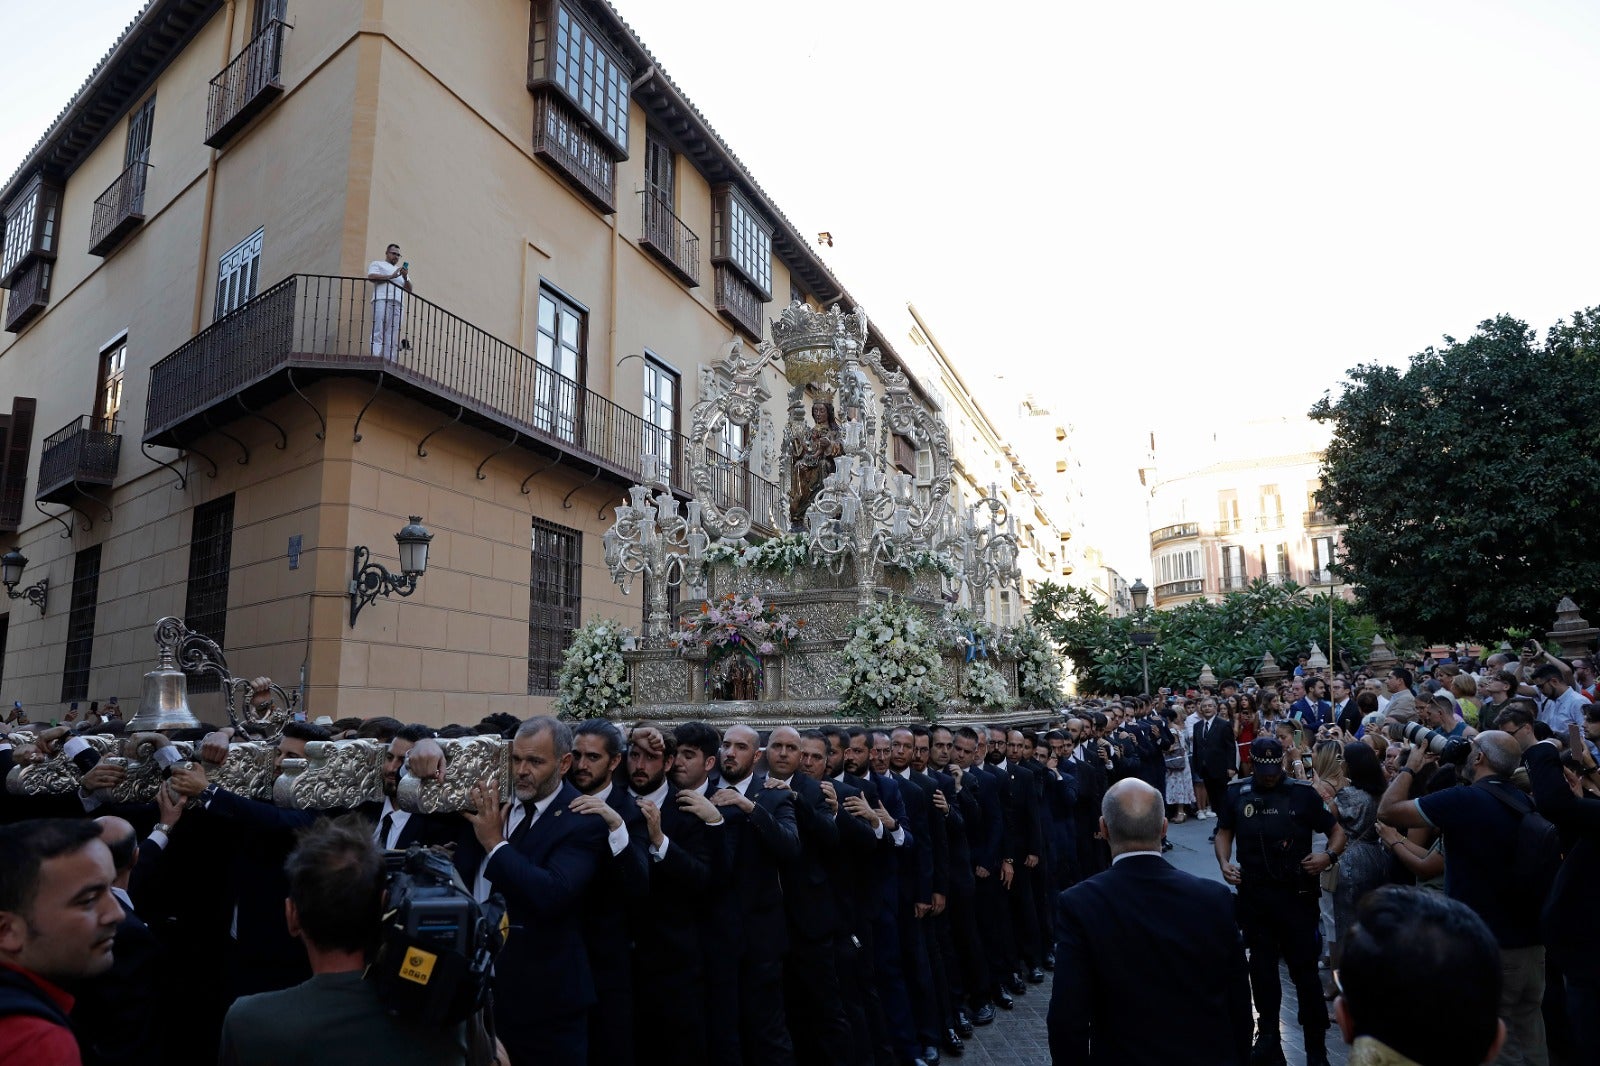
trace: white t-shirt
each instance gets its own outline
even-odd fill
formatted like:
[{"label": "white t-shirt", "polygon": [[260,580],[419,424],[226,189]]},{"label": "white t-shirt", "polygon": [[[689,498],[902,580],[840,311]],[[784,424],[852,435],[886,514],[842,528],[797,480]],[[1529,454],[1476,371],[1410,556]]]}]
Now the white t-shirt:
[{"label": "white t-shirt", "polygon": [[[375,282],[374,300],[392,300],[401,301],[406,294],[404,278],[398,282],[389,281],[383,282]],[[391,265],[386,261],[381,260],[370,263],[368,269],[368,275],[382,274],[391,278],[398,273],[400,267]]]}]

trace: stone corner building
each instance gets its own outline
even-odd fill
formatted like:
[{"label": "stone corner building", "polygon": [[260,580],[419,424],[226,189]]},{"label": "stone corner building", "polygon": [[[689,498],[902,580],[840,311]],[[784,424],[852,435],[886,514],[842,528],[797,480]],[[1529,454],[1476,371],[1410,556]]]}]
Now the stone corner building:
[{"label": "stone corner building", "polygon": [[[717,383],[711,367],[737,338],[751,346],[791,300],[852,308],[852,299],[609,5],[591,0],[491,0],[460,5],[368,0],[151,0],[1,191],[0,532],[29,559],[22,583],[49,582],[45,613],[16,598],[0,605],[0,699],[21,699],[38,721],[72,701],[118,697],[131,715],[153,656],[152,621],[175,614],[225,647],[234,673],[303,684],[310,715],[389,715],[432,723],[547,710],[570,629],[597,614],[639,624],[640,595],[623,597],[604,569],[600,538],[627,486],[661,473],[686,490],[685,412]],[[349,624],[353,548],[396,570],[393,534],[415,513],[435,533],[428,570],[410,598],[380,597]],[[728,440],[719,494],[752,504],[772,495],[775,440]],[[399,243],[415,286],[394,329],[376,329],[367,265]],[[196,714],[216,721],[218,696],[195,692]]]}]

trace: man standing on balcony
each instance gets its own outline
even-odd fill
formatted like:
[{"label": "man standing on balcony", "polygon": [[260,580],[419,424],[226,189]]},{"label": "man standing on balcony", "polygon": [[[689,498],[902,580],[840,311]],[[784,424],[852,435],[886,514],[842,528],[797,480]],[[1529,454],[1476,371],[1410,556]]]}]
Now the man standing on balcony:
[{"label": "man standing on balcony", "polygon": [[375,285],[373,300],[372,353],[376,358],[393,358],[402,317],[405,295],[413,290],[409,276],[409,263],[401,264],[401,250],[398,244],[391,243],[387,247],[384,259],[369,263],[367,278]]}]

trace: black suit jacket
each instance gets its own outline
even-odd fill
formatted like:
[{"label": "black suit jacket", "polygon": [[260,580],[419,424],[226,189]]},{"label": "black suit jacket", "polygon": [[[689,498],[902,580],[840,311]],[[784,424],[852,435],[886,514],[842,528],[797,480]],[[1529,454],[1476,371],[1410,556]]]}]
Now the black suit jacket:
[{"label": "black suit jacket", "polygon": [[709,917],[712,912],[704,904],[715,880],[723,878],[721,836],[727,826],[710,826],[677,806],[678,789],[670,786],[661,808],[661,828],[667,850],[659,859],[648,858],[648,905],[638,910],[634,956],[636,984],[641,988],[654,987],[658,996],[675,982],[697,978],[703,973],[706,945],[714,945],[717,931]]},{"label": "black suit jacket", "polygon": [[1015,845],[1017,853],[1011,856],[1019,867],[1027,855],[1044,857],[1045,853],[1041,813],[1043,787],[1032,770],[1024,763],[1008,762],[1007,771],[1010,781],[1009,800],[1012,810],[1012,819],[1015,826]]},{"label": "black suit jacket", "polygon": [[800,845],[794,858],[783,861],[779,867],[790,937],[818,941],[831,940],[842,928],[834,891],[828,872],[839,849],[839,830],[817,780],[797,771],[789,781]]},{"label": "black suit jacket", "polygon": [[1238,751],[1232,724],[1215,714],[1212,718],[1198,720],[1193,727],[1193,764],[1203,778],[1224,778],[1229,771],[1235,769]]},{"label": "black suit jacket", "polygon": [[[1182,1062],[1187,1066],[1242,1066],[1249,1058],[1253,1022],[1245,952],[1235,916],[1235,898],[1226,886],[1178,871],[1158,855],[1135,855],[1057,895],[1057,964],[1047,1022],[1053,1062],[1058,1066],[1083,1063],[1128,1066]],[[1139,1004],[1147,1002],[1150,989],[1170,982],[1174,974],[1206,974],[1184,995],[1161,1005],[1159,1024],[1136,1024]]]},{"label": "black suit jacket", "polygon": [[[400,830],[396,843],[396,850],[403,850],[415,845],[426,846],[451,844],[460,837],[459,820],[452,815],[411,813]],[[356,811],[373,824],[375,833],[381,820],[383,808],[382,802],[376,801],[360,805]]]},{"label": "black suit jacket", "polygon": [[950,890],[950,853],[948,815],[938,809],[933,797],[940,791],[936,781],[927,772],[912,771],[907,780],[922,793],[927,805],[928,830],[932,860],[932,892],[948,897]]},{"label": "black suit jacket", "polygon": [[721,808],[726,824],[722,840],[725,850],[724,892],[729,904],[724,911],[736,925],[719,932],[725,949],[737,944],[739,957],[751,952],[774,954],[787,949],[787,925],[779,865],[798,859],[801,849],[793,794],[790,790],[764,788],[765,772],[752,773],[745,795],[755,806],[749,814],[734,805]]},{"label": "black suit jacket", "polygon": [[594,879],[583,896],[582,933],[596,987],[604,1000],[605,991],[631,988],[632,961],[628,955],[632,946],[635,920],[644,907],[649,892],[648,835],[643,816],[623,782],[614,778],[606,803],[621,816],[630,840],[621,853],[612,854],[608,843],[599,860]]},{"label": "black suit jacket", "polygon": [[964,791],[972,791],[975,795],[979,816],[978,822],[968,835],[972,860],[975,867],[982,867],[992,875],[998,876],[1002,859],[1013,857],[1008,847],[1001,775],[980,764],[971,768],[966,775]]},{"label": "black suit jacket", "polygon": [[1593,886],[1600,883],[1600,800],[1578,799],[1568,790],[1560,762],[1560,749],[1548,744],[1535,744],[1524,756],[1539,812],[1560,828],[1567,852],[1542,913],[1548,956],[1571,978],[1590,985],[1600,981],[1600,930],[1592,919]]},{"label": "black suit jacket", "polygon": [[[183,1056],[186,1049],[172,1047],[172,1041],[160,1009],[167,991],[167,954],[147,925],[133,912],[124,908],[125,914],[117,929],[111,970],[78,986],[72,1017],[86,1066],[157,1066],[175,1061],[174,1055]],[[201,1056],[191,1055],[186,1061],[215,1060],[208,1047]]]},{"label": "black suit jacket", "polygon": [[841,934],[862,937],[868,929],[882,899],[882,861],[887,835],[879,836],[868,822],[846,811],[843,806],[844,800],[852,796],[868,797],[864,789],[848,780],[835,780],[831,782],[840,805],[835,821],[840,844],[825,860],[826,877],[833,893]]},{"label": "black suit jacket", "polygon": [[[495,851],[485,871],[494,891],[504,896],[511,928],[495,962],[496,1024],[521,1045],[535,1039],[544,1022],[584,1012],[596,1002],[594,983],[580,929],[581,901],[607,851],[605,822],[599,816],[575,814],[568,809],[580,793],[564,781],[541,818],[513,835],[517,838]],[[456,867],[468,885],[474,885],[485,852],[468,826],[456,851]]]},{"label": "black suit jacket", "polygon": [[914,903],[931,903],[934,889],[934,863],[929,816],[929,802],[925,793],[913,783],[895,774],[886,774],[875,778],[883,796],[896,795],[905,813],[901,823],[908,831],[907,851],[899,865],[899,885],[898,908],[908,913]]}]

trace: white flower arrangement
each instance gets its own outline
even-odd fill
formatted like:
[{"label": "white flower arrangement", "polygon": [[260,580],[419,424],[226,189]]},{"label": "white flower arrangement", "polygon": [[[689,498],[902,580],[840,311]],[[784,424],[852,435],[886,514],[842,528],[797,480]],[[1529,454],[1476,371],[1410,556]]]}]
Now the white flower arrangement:
[{"label": "white flower arrangement", "polygon": [[631,701],[631,691],[622,654],[624,642],[632,636],[632,631],[609,619],[595,619],[574,632],[571,645],[566,650],[558,680],[558,694],[555,706],[559,716],[570,720],[605,718]]},{"label": "white flower arrangement", "polygon": [[988,708],[1003,708],[1013,703],[1004,674],[986,660],[978,659],[965,664],[962,682],[963,695],[969,703]]},{"label": "white flower arrangement", "polygon": [[836,683],[841,697],[840,714],[872,722],[887,714],[935,717],[947,695],[941,672],[939,635],[919,611],[897,600],[875,602],[858,616],[843,651],[845,666]]},{"label": "white flower arrangement", "polygon": [[705,550],[704,557],[708,563],[731,562],[738,568],[773,574],[791,574],[809,561],[809,545],[805,535],[797,533],[790,533],[770,538],[758,544],[740,547],[732,544],[716,544]]},{"label": "white flower arrangement", "polygon": [[1003,652],[1018,661],[1018,694],[1027,706],[1045,708],[1059,707],[1065,698],[1062,686],[1063,674],[1057,652],[1041,630],[1029,621],[1024,621],[1007,634],[1003,642]]}]

